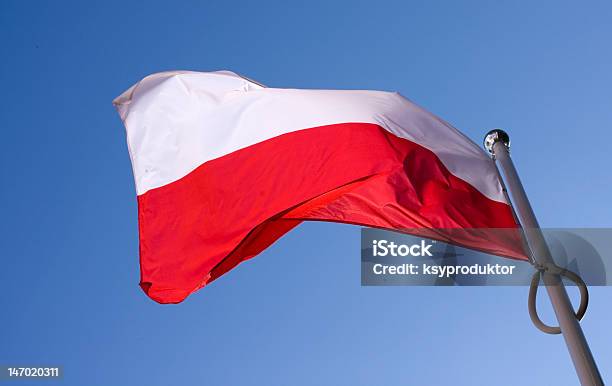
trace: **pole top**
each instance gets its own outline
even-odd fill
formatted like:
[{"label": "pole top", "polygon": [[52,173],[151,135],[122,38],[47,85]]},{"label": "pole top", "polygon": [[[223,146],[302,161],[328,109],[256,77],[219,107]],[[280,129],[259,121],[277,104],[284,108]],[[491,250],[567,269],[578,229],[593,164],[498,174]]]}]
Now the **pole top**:
[{"label": "pole top", "polygon": [[487,133],[484,139],[484,147],[490,154],[494,155],[494,149],[493,151],[494,144],[498,142],[502,142],[509,151],[510,145],[510,139],[508,134],[504,131],[500,129],[493,129]]}]

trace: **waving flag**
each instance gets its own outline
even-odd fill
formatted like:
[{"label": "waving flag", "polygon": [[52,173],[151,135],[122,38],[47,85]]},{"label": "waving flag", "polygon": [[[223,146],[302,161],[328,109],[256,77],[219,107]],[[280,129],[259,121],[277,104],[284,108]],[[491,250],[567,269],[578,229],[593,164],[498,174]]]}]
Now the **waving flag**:
[{"label": "waving flag", "polygon": [[444,229],[497,228],[516,228],[517,224],[503,191],[494,163],[479,147],[447,123],[415,105],[397,93],[376,91],[338,90],[307,90],[268,88],[231,72],[197,72],[175,71],[149,75],[113,101],[125,125],[137,192],[141,267],[141,287],[153,299],[162,303],[177,303],[242,262],[256,255],[303,220],[333,221],[394,230],[419,229],[430,230],[456,244],[518,259],[526,259],[518,242],[499,239],[459,236]]}]

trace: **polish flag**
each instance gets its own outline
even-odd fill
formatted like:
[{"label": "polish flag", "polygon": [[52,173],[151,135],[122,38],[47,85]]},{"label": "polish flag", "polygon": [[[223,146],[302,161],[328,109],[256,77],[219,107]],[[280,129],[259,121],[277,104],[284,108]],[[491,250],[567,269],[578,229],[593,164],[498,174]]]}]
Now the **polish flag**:
[{"label": "polish flag", "polygon": [[309,90],[269,88],[229,71],[209,72],[171,71],[147,76],[116,99],[114,103],[125,125],[137,193],[140,246],[141,288],[154,300],[161,303],[177,303],[242,262],[258,254],[304,220],[340,222],[424,235],[494,254],[522,260],[527,259],[518,239],[454,232],[450,230],[518,227],[504,192],[494,163],[480,147],[447,123],[394,92],[350,90]]}]

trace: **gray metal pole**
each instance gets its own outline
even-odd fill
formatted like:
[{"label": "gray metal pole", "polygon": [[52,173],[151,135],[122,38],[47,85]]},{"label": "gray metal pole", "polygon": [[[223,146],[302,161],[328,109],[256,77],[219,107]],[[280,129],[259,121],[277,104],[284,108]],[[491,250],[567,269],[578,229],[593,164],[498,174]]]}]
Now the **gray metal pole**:
[{"label": "gray metal pole", "polygon": [[[531,251],[533,260],[541,265],[554,262],[548,247],[509,153],[510,140],[508,134],[501,130],[497,129],[488,133],[485,138],[485,147],[497,162],[503,173],[511,194],[513,206],[525,233],[525,237]],[[583,332],[574,312],[572,305],[560,276],[548,272],[543,274],[543,280],[546,288],[581,385],[586,386],[598,386],[604,384]]]}]

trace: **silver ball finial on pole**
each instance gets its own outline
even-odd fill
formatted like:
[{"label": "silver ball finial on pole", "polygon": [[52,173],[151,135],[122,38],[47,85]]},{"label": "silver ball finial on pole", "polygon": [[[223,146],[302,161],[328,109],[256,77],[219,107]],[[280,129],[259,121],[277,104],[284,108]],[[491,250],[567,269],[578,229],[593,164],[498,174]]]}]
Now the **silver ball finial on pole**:
[{"label": "silver ball finial on pole", "polygon": [[493,129],[486,134],[484,140],[484,147],[490,154],[494,154],[494,144],[497,142],[502,142],[509,151],[510,147],[510,140],[509,136],[506,132],[501,129]]}]

